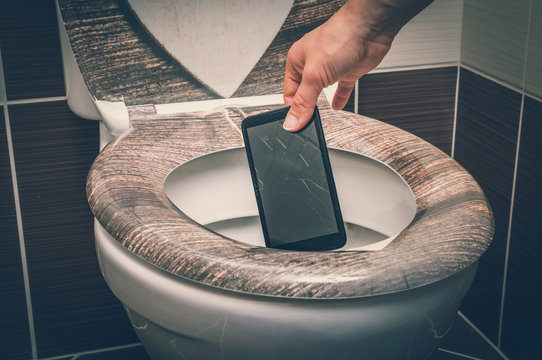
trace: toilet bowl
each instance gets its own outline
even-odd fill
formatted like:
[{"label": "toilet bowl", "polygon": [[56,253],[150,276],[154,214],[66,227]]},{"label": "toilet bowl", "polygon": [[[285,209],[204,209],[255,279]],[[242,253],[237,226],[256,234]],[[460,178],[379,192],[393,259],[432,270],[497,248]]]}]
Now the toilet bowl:
[{"label": "toilet bowl", "polygon": [[[381,122],[349,113],[332,110],[321,101],[321,115],[337,180],[337,188],[346,223],[381,235],[366,243],[357,242],[355,232],[348,235],[355,238],[337,251],[305,252],[277,250],[263,247],[249,222],[238,221],[255,215],[249,183],[236,180],[247,170],[240,154],[240,137],[234,126],[243,115],[261,111],[261,107],[226,109],[181,114],[157,121],[134,121],[132,131],[107,146],[99,155],[89,173],[87,191],[90,206],[97,219],[96,228],[97,251],[103,275],[113,292],[124,304],[134,327],[150,356],[157,359],[253,359],[307,359],[318,358],[423,359],[429,356],[451,325],[462,299],[472,283],[479,257],[489,244],[493,230],[492,217],[483,193],[469,174],[444,153],[417,137]],[[357,123],[356,134],[352,136],[352,123]],[[231,226],[216,226],[225,222],[235,224]],[[193,134],[198,131],[201,137],[195,140]],[[364,246],[378,246],[361,251]]]},{"label": "toilet bowl", "polygon": [[[123,304],[135,330],[152,359],[423,359],[429,356],[449,328],[475,274],[478,260],[492,241],[494,220],[485,196],[473,178],[450,157],[418,137],[374,119],[332,109],[324,96],[318,101],[348,236],[346,247],[334,251],[302,252],[264,248],[256,219],[257,214],[243,152],[240,124],[244,117],[279,106],[284,57],[294,35],[318,25],[335,11],[341,2],[323,2],[315,13],[312,2],[296,2],[285,17],[277,35],[251,70],[234,80],[228,78],[216,84],[189,64],[182,69],[183,59],[156,45],[160,37],[153,34],[134,2],[58,0],[63,52],[67,80],[72,89],[68,94],[68,103],[77,113],[102,120],[102,149],[87,178],[87,197],[95,219],[96,247],[101,271],[110,288]],[[82,37],[89,28],[96,32]],[[232,98],[218,100],[218,94]]]},{"label": "toilet bowl", "polygon": [[[198,223],[223,236],[248,244],[264,247],[265,244],[246,156],[244,148],[234,148],[213,153],[188,161],[171,172],[167,177],[164,184],[164,191],[172,203],[183,213]],[[328,151],[332,166],[347,237],[347,243],[336,251],[347,251],[360,250],[365,251],[382,249],[394,239],[413,219],[416,213],[416,204],[414,195],[404,179],[392,169],[379,161],[350,152],[331,148]]]}]

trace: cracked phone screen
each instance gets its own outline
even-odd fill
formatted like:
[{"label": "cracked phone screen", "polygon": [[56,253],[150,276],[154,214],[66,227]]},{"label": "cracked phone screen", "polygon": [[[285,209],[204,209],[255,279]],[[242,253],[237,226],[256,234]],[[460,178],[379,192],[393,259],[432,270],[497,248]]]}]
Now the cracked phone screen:
[{"label": "cracked phone screen", "polygon": [[263,211],[271,247],[335,233],[338,231],[333,205],[314,122],[312,119],[304,129],[294,133],[284,130],[282,126],[283,120],[279,120],[248,128],[247,130]]}]

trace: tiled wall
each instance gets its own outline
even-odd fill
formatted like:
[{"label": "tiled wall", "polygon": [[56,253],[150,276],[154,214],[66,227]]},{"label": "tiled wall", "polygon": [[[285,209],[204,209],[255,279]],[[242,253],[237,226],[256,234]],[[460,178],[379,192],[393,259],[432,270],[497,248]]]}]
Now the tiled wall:
[{"label": "tiled wall", "polygon": [[496,234],[492,245],[481,261],[478,276],[461,309],[466,317],[512,360],[540,359],[539,341],[542,336],[542,311],[540,307],[542,300],[542,238],[538,230],[542,211],[541,182],[539,177],[542,167],[542,43],[542,0],[509,1],[503,0],[465,0],[462,36],[461,63],[463,68],[460,73],[455,152],[456,159],[470,171],[483,187],[493,208],[496,220]]},{"label": "tiled wall", "polygon": [[424,67],[456,65],[459,59],[459,55],[461,35],[461,24],[463,0],[436,0],[408,23],[404,27],[396,37],[392,47],[389,52],[378,67],[377,71],[383,71],[396,68]]},{"label": "tiled wall", "polygon": [[[493,243],[481,260],[477,278],[461,309],[461,326],[456,326],[442,344],[442,350],[478,359],[501,358],[520,360],[541,358],[537,343],[542,336],[542,278],[542,243],[538,224],[542,215],[541,180],[536,176],[542,174],[542,12],[542,0],[517,1],[465,0],[463,5],[460,68],[426,64],[423,59],[418,60],[422,69],[410,70],[396,66],[392,72],[375,71],[360,79],[358,94],[350,99],[348,109],[394,124],[427,140],[454,156],[481,184],[493,208],[496,222],[496,231]],[[428,48],[436,47],[434,38],[424,43]],[[475,337],[483,340],[473,342]],[[456,74],[458,87],[456,96]]]},{"label": "tiled wall", "polygon": [[[0,359],[29,359],[72,358],[77,354],[112,347],[127,347],[118,351],[141,352],[141,347],[125,316],[121,305],[108,289],[97,266],[92,229],[93,220],[85,197],[85,180],[90,166],[98,151],[98,122],[80,119],[71,113],[66,104],[54,1],[28,0],[0,1],[0,307],[2,314],[0,325]],[[77,358],[105,358],[84,354]],[[131,355],[124,358],[138,358]]]},{"label": "tiled wall", "polygon": [[[388,55],[378,69],[360,80],[358,90],[350,99],[347,109],[391,123],[414,133],[456,157],[481,182],[496,214],[497,231],[493,245],[481,261],[479,275],[456,323],[431,359],[504,359],[498,347],[512,360],[535,359],[537,341],[541,336],[542,311],[537,305],[542,303],[540,283],[542,247],[538,230],[542,199],[540,193],[542,118],[542,0],[521,1],[437,0],[404,28]],[[71,113],[66,105],[53,0],[14,0],[0,2],[0,85],[0,304],[3,316],[0,325],[0,359],[147,359],[120,306],[107,288],[98,270],[92,236],[92,218],[84,196],[85,175],[98,149],[98,123],[81,119]]]},{"label": "tiled wall", "polygon": [[352,95],[345,109],[390,123],[414,134],[432,143],[447,153],[451,155],[452,145],[457,76],[457,71],[459,62],[463,0],[437,0],[410,21],[399,33],[395,39],[389,52],[377,68],[360,79],[356,93]]},{"label": "tiled wall", "polygon": [[455,157],[475,178],[483,188],[492,207],[495,218],[495,234],[492,244],[481,260],[476,282],[463,305],[463,312],[496,344],[499,322],[501,292],[504,270],[504,264],[513,178],[521,99],[520,95],[512,91],[462,68],[460,75],[460,82],[455,149]]},{"label": "tiled wall", "polygon": [[1,233],[0,254],[0,282],[1,286],[0,297],[0,302],[2,309],[3,320],[0,324],[0,349],[11,349],[10,352],[30,358],[30,342],[25,299],[25,290],[18,233],[12,182],[4,117],[4,108],[0,107],[0,194],[0,229]]},{"label": "tiled wall", "polygon": [[[389,123],[408,131],[430,142],[449,154],[451,153],[454,116],[455,97],[457,77],[457,65],[434,68],[411,70],[398,70],[391,72],[372,73],[360,78],[358,86],[358,113]],[[352,100],[348,108],[352,110]]]}]

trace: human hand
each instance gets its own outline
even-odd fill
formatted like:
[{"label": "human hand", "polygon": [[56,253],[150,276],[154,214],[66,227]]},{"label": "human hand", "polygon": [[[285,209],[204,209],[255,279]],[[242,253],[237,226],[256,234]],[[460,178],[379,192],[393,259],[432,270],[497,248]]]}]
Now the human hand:
[{"label": "human hand", "polygon": [[397,0],[393,6],[381,0],[350,0],[325,23],[304,36],[292,46],[288,53],[283,90],[284,103],[292,106],[283,125],[286,130],[294,132],[304,127],[311,118],[318,96],[325,87],[338,81],[338,86],[332,102],[332,108],[338,110],[344,108],[358,79],[376,67],[387,53],[395,36],[403,25],[426,6],[432,0]]}]

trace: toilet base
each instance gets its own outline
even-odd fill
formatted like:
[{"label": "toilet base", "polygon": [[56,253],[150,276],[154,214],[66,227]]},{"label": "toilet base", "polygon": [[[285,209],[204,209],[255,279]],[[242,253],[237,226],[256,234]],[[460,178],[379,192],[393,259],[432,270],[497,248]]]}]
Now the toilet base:
[{"label": "toilet base", "polygon": [[[299,343],[287,354],[280,353],[280,349],[274,349],[270,352],[264,353],[265,349],[255,349],[252,354],[242,353],[236,351],[226,355],[220,343],[210,344],[202,340],[177,334],[154,323],[127,307],[125,309],[136,333],[143,344],[148,355],[154,360],[169,359],[177,359],[181,360],[190,359],[205,360],[228,359],[337,359],[405,359],[420,360],[427,359],[437,347],[440,341],[439,339],[415,348],[411,348],[405,353],[398,354],[396,350],[390,349],[384,344],[379,344],[366,349],[360,349],[358,353],[345,348],[339,349],[328,348],[321,345],[307,350]],[[226,323],[219,321],[216,326],[224,330]],[[378,355],[362,355],[374,353]],[[377,349],[378,345],[382,348]]]},{"label": "toilet base", "polygon": [[477,263],[453,276],[427,286],[393,294],[353,299],[322,300],[282,298],[251,295],[217,289],[188,281],[164,272],[140,259],[119,244],[96,222],[95,230],[98,256],[103,274],[112,291],[124,304],[134,328],[152,359],[229,359],[233,360],[254,359],[363,359],[378,360],[425,359],[429,357],[453,322],[462,299],[472,283]]}]

